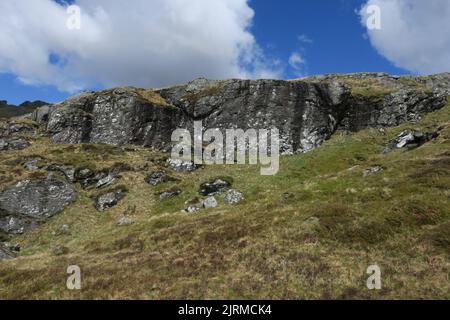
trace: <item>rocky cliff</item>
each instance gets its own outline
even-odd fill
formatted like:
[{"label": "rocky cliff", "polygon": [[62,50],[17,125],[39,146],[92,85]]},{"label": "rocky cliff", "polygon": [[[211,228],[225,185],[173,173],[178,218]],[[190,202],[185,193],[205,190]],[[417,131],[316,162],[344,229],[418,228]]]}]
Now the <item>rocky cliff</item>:
[{"label": "rocky cliff", "polygon": [[444,106],[450,90],[450,73],[424,77],[396,77],[381,73],[363,73],[359,74],[318,76],[290,81],[272,80],[234,80],[217,81],[201,78],[184,85],[155,90],[131,88],[119,88],[83,94],[56,105],[39,108],[32,118],[44,125],[54,142],[75,144],[85,142],[113,144],[119,145],[130,144],[165,150],[169,149],[172,130],[178,128],[192,128],[193,120],[202,120],[205,128],[226,128],[257,129],[276,127],[280,130],[283,154],[306,152],[320,145],[337,130],[356,131],[370,127],[385,127],[419,119],[421,113],[436,110]]}]

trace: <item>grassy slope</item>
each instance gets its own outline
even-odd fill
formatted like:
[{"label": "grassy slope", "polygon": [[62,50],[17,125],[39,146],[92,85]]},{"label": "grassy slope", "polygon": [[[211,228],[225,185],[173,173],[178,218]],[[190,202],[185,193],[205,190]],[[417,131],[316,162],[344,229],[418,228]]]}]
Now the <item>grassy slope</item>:
[{"label": "grassy slope", "polygon": [[[15,238],[24,248],[19,259],[0,262],[0,298],[273,298],[277,299],[318,298],[450,298],[449,277],[450,249],[450,104],[441,111],[428,115],[418,124],[407,124],[381,132],[374,129],[350,135],[337,134],[321,147],[308,154],[282,158],[278,176],[262,177],[257,166],[211,166],[192,174],[182,175],[180,186],[184,191],[180,197],[161,203],[153,193],[169,186],[151,187],[143,182],[146,164],[152,165],[162,156],[143,149],[123,152],[116,148],[101,146],[54,146],[42,137],[28,150],[2,154],[0,169],[2,185],[30,174],[17,166],[16,160],[30,154],[45,154],[49,159],[107,167],[116,162],[125,162],[142,171],[123,173],[119,183],[127,186],[130,190],[125,200],[106,213],[99,213],[93,207],[90,197],[94,191],[81,191],[77,202],[34,232]],[[235,207],[222,204],[217,208],[192,215],[181,213],[185,201],[196,194],[200,183],[217,176],[229,176],[234,178],[234,187],[245,194],[246,200]],[[446,126],[438,139],[412,151],[396,151],[384,156],[380,151],[385,143],[405,128],[435,129],[440,126]],[[382,269],[383,290],[379,291],[366,290],[366,267],[377,263]],[[65,289],[67,265],[78,264],[82,270],[82,290],[76,292]],[[124,228],[116,226],[117,217],[126,212],[137,222]],[[362,170],[379,164],[387,168],[384,172],[363,178]],[[57,243],[69,247],[69,255],[55,257],[50,253]],[[70,235],[53,234],[62,224],[70,224]]]}]

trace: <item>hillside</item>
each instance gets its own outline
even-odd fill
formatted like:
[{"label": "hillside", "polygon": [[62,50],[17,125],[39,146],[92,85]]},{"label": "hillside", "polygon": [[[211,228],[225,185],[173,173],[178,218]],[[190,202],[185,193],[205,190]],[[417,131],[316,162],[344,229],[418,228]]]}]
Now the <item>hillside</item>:
[{"label": "hillside", "polygon": [[18,106],[8,104],[8,102],[3,100],[0,100],[0,118],[11,118],[20,116],[25,115],[31,113],[37,108],[41,107],[48,104],[48,103],[41,101],[35,101],[33,102],[27,101],[23,103]]},{"label": "hillside", "polygon": [[[199,79],[189,84],[157,90],[118,88],[74,97],[60,104],[38,109],[32,116],[4,121],[1,128],[0,179],[0,249],[0,260],[0,299],[132,299],[431,299],[449,299],[450,245],[450,90],[448,74],[426,77],[393,77],[381,74],[323,76],[289,81],[262,80],[254,81],[235,80],[217,81]],[[209,127],[225,128],[234,124],[243,129],[279,126],[284,142],[278,175],[262,177],[258,165],[206,165],[189,172],[168,164],[171,131],[177,127],[191,128],[193,120],[200,119]],[[369,291],[366,286],[367,266],[378,264],[382,271],[382,290]],[[68,265],[79,265],[82,272],[82,291],[66,290]],[[228,186],[213,196],[218,204],[197,206],[200,201],[210,198],[202,191],[218,180]]]}]

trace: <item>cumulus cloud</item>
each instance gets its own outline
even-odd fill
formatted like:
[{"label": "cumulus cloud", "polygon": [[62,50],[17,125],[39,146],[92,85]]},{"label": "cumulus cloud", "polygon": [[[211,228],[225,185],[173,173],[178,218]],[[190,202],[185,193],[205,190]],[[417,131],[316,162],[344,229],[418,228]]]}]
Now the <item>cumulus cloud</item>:
[{"label": "cumulus cloud", "polygon": [[276,62],[267,59],[249,30],[254,14],[246,0],[76,0],[75,4],[81,8],[81,29],[69,30],[66,26],[69,15],[66,7],[53,0],[1,0],[0,5],[0,72],[15,74],[23,83],[53,85],[64,91],[76,91],[100,84],[104,86],[127,85],[158,87],[187,81],[199,76],[215,78],[245,77],[249,78],[268,77],[279,77],[281,73]]},{"label": "cumulus cloud", "polygon": [[305,70],[306,62],[302,56],[299,52],[293,52],[290,56],[288,62],[291,67],[294,71],[295,75],[300,77],[305,75]]},{"label": "cumulus cloud", "polygon": [[368,0],[359,12],[363,25],[367,27],[367,19],[371,18],[372,11],[368,10],[369,6],[379,6],[381,15],[381,29],[368,28],[367,35],[371,43],[377,50],[381,54],[398,67],[420,74],[429,74],[450,71],[450,0],[435,0],[431,1],[417,0]]}]

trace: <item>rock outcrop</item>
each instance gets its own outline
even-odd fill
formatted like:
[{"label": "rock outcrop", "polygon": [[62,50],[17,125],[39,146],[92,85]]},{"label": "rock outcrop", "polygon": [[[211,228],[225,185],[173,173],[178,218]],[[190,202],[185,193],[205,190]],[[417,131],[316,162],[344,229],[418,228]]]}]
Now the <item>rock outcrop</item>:
[{"label": "rock outcrop", "polygon": [[320,145],[337,130],[356,131],[370,127],[385,127],[419,119],[421,113],[434,111],[444,106],[450,91],[450,74],[421,77],[396,77],[378,73],[318,76],[290,81],[274,80],[234,80],[217,81],[200,78],[187,84],[153,91],[133,88],[120,88],[81,95],[49,108],[38,109],[35,113],[35,121],[44,122],[47,131],[56,143],[75,143],[86,142],[116,144],[134,144],[168,151],[171,146],[171,134],[176,127],[192,129],[194,120],[202,120],[204,128],[220,128],[262,129],[279,128],[281,137],[281,151],[285,154],[308,151]]},{"label": "rock outcrop", "polygon": [[41,180],[26,180],[22,181],[0,193],[0,231],[9,234],[20,234],[33,229],[46,220],[61,211],[76,199],[76,192],[73,186],[64,181],[53,179],[43,179]]}]

